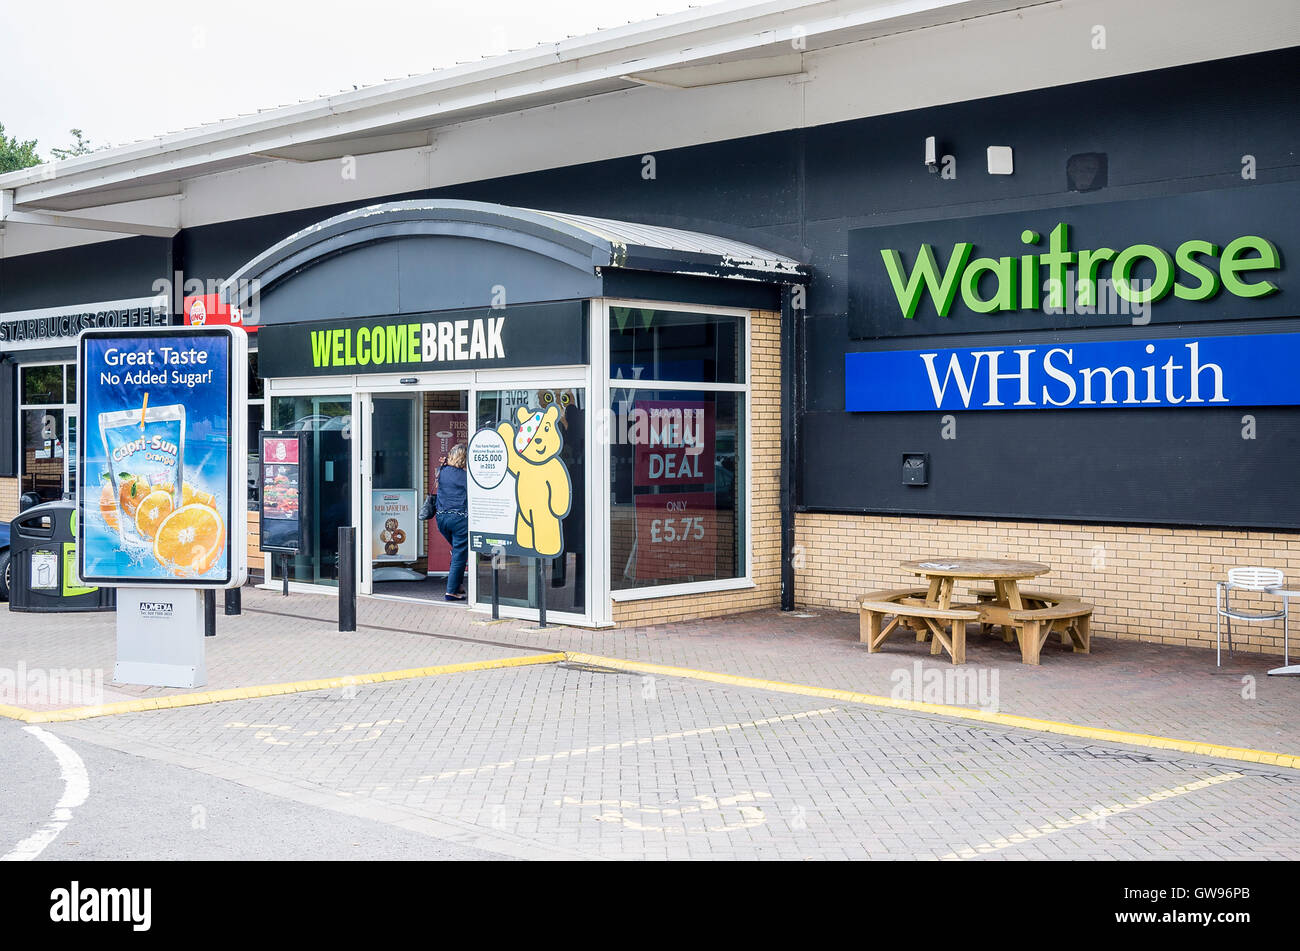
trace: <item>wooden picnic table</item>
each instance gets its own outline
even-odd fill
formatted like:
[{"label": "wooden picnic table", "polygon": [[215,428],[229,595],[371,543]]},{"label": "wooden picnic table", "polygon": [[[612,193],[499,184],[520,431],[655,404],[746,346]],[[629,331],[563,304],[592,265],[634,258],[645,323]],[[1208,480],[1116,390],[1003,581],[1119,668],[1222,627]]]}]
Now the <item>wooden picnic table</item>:
[{"label": "wooden picnic table", "polygon": [[[951,608],[954,585],[958,581],[980,580],[992,582],[996,597],[993,602],[985,602],[990,607],[1004,605],[1009,610],[1024,610],[1025,605],[1018,586],[1019,581],[1043,575],[1052,570],[1046,565],[1033,562],[998,559],[968,558],[955,558],[902,562],[901,567],[913,573],[926,577],[930,583],[926,599],[927,604],[944,609]],[[990,623],[1005,623],[999,620]]]},{"label": "wooden picnic table", "polygon": [[[931,654],[947,651],[955,665],[965,662],[966,623],[980,623],[982,633],[1001,626],[1004,642],[1019,641],[1023,663],[1039,665],[1042,647],[1053,632],[1060,634],[1062,645],[1084,654],[1090,651],[1090,624],[1093,607],[1069,596],[1020,589],[1018,582],[1048,573],[1051,568],[1037,562],[976,558],[953,558],[901,562],[901,567],[928,580],[928,588],[910,588],[870,592],[859,599],[860,639],[871,653],[878,652],[887,638],[901,628],[915,629],[918,642],[932,637]],[[974,601],[954,602],[953,593],[957,581],[991,582],[993,588],[976,588]]]}]

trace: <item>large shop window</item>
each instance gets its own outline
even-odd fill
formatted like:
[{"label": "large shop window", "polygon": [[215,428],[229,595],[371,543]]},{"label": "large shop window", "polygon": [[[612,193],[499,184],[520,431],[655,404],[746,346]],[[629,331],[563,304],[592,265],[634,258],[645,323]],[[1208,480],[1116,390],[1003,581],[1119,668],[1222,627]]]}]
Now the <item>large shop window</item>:
[{"label": "large shop window", "polygon": [[611,587],[614,591],[745,578],[747,569],[746,494],[748,479],[744,325],[738,317],[632,309],[626,315],[611,307]]},{"label": "large shop window", "polygon": [[60,499],[64,493],[75,492],[75,441],[77,433],[75,406],[75,365],[53,364],[25,366],[20,369],[19,394],[20,452],[21,456],[20,491],[35,493],[42,502]]}]

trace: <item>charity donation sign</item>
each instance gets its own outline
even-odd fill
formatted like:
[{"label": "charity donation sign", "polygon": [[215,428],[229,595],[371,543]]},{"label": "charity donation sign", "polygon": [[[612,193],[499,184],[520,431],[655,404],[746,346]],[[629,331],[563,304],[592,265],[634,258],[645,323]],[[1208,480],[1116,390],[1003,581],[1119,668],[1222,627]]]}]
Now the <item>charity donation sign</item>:
[{"label": "charity donation sign", "polygon": [[563,551],[562,521],[569,514],[572,498],[571,478],[561,456],[563,433],[559,422],[560,408],[553,404],[543,410],[519,406],[513,420],[502,421],[496,428],[480,428],[471,439],[467,450],[468,524],[471,550],[484,553],[498,552],[525,557],[556,557]]},{"label": "charity donation sign", "polygon": [[177,328],[84,331],[78,344],[78,410],[84,433],[77,446],[78,486],[77,573],[84,582],[113,586],[213,588],[240,586],[246,574],[244,534],[245,502],[243,466],[246,441],[247,339],[243,331],[229,327]]}]

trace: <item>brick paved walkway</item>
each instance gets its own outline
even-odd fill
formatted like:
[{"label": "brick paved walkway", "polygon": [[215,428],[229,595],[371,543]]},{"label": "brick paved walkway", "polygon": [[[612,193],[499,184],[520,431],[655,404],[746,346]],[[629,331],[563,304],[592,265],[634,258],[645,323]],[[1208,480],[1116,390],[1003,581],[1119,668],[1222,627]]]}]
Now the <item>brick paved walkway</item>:
[{"label": "brick paved walkway", "polygon": [[[1090,726],[1289,753],[1300,753],[1300,678],[1268,678],[1265,671],[1281,663],[1277,657],[1240,655],[1216,669],[1213,651],[1095,638],[1090,655],[1078,655],[1052,644],[1045,648],[1040,668],[1020,664],[1018,647],[970,634],[967,667],[997,671],[999,711]],[[546,650],[570,650],[760,678],[889,695],[918,660],[927,669],[951,670],[951,664],[930,658],[928,646],[899,637],[891,639],[882,653],[869,655],[858,640],[858,617],[842,613],[761,611],[727,617],[611,631],[557,628],[534,632],[522,621],[473,628],[466,622],[477,615],[447,615],[438,610],[390,600],[363,599],[359,607],[360,624],[433,633],[464,634]],[[297,609],[329,617],[334,603],[314,598]]]},{"label": "brick paved walkway", "polygon": [[196,768],[313,804],[419,828],[486,850],[515,856],[623,859],[1028,859],[1294,859],[1300,852],[1300,778],[1295,772],[1102,747],[1062,738],[953,723],[939,718],[844,706],[757,690],[546,665],[360,687],[353,696],[332,690],[51,725],[66,736]]},{"label": "brick paved walkway", "polygon": [[[376,599],[359,601],[359,632],[340,635],[335,629],[337,602],[329,596],[295,594],[285,600],[273,592],[245,588],[243,617],[218,617],[218,636],[208,642],[209,689],[244,686],[509,656],[512,650],[571,650],[761,678],[888,695],[921,664],[923,670],[951,671],[951,665],[930,658],[926,646],[895,637],[884,653],[869,655],[857,640],[856,617],[830,612],[807,616],[766,611],[718,619],[612,631],[590,631],[561,627],[536,630],[528,622],[509,620],[494,624],[459,607]],[[1041,668],[1022,666],[1014,646],[972,635],[967,668],[996,675],[997,708],[1005,712],[1092,726],[1300,754],[1299,679],[1264,676],[1278,659],[1244,654],[1217,670],[1212,651],[1095,639],[1092,655],[1076,655],[1053,646],[1045,649]],[[113,615],[20,615],[0,612],[0,669],[70,667],[112,670],[114,650]],[[180,691],[109,685],[105,700]],[[910,699],[933,699],[908,692]]]}]

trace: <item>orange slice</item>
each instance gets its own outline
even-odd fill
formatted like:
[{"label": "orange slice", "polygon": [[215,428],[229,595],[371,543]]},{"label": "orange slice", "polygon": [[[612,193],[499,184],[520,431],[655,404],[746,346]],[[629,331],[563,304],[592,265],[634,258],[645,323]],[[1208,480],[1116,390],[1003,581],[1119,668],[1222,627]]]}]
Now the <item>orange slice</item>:
[{"label": "orange slice", "polygon": [[119,526],[118,511],[111,485],[105,483],[102,488],[99,503],[99,510],[107,525],[116,532]]},{"label": "orange slice", "polygon": [[187,482],[184,482],[182,490],[183,499],[182,501],[183,505],[189,505],[193,503],[199,504],[215,510],[215,498],[213,494],[209,492],[204,492]]},{"label": "orange slice", "polygon": [[157,489],[146,495],[135,512],[135,525],[138,533],[144,540],[153,538],[164,520],[172,514],[174,506],[170,493],[164,490]]},{"label": "orange slice", "polygon": [[225,527],[217,513],[212,508],[197,503],[183,506],[166,517],[158,528],[153,549],[155,558],[178,576],[191,577],[201,575],[211,569],[224,549],[225,539]]},{"label": "orange slice", "polygon": [[143,498],[152,491],[147,481],[137,476],[125,476],[119,483],[119,501],[121,510],[128,516],[133,518]]}]

